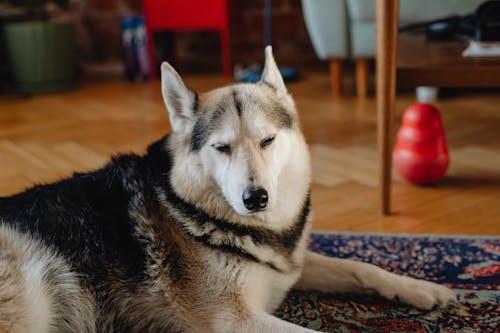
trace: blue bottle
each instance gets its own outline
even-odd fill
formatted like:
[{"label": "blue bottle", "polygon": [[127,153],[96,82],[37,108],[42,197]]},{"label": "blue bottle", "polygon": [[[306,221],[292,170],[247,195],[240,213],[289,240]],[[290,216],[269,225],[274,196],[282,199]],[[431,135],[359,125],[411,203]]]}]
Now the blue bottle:
[{"label": "blue bottle", "polygon": [[148,51],[147,38],[145,22],[143,16],[135,16],[134,19],[135,31],[134,29],[135,47],[136,57],[138,64],[138,70],[140,79],[144,80],[148,80],[150,77],[150,73],[151,67],[149,62]]},{"label": "blue bottle", "polygon": [[138,63],[136,59],[135,42],[135,22],[133,17],[123,17],[122,20],[122,40],[124,63],[124,69],[125,77],[129,80],[133,81],[136,77],[138,72]]}]

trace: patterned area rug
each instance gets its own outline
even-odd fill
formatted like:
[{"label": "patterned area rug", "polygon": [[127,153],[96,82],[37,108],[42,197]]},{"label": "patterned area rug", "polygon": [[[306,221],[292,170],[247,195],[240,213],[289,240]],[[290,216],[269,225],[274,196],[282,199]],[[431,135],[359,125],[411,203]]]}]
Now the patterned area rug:
[{"label": "patterned area rug", "polygon": [[454,289],[458,296],[459,303],[444,310],[421,311],[409,306],[392,302],[373,296],[368,296],[337,294],[326,294],[314,292],[292,292],[276,313],[278,317],[321,332],[440,332],[448,333],[455,332],[473,333],[500,332],[500,238],[490,237],[455,237],[407,236],[330,233],[314,233],[310,245],[312,250],[326,255],[368,262],[393,272],[444,284]]}]

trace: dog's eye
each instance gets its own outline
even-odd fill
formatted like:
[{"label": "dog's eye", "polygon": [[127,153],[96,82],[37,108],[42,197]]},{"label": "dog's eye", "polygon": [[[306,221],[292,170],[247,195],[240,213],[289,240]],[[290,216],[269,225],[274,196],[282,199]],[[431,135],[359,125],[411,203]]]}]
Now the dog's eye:
[{"label": "dog's eye", "polygon": [[271,135],[273,136],[270,136],[262,140],[260,143],[261,148],[264,148],[270,145],[274,140],[276,136],[275,135]]},{"label": "dog's eye", "polygon": [[232,149],[230,145],[228,144],[213,144],[212,147],[218,151],[223,153],[230,154],[232,151]]}]

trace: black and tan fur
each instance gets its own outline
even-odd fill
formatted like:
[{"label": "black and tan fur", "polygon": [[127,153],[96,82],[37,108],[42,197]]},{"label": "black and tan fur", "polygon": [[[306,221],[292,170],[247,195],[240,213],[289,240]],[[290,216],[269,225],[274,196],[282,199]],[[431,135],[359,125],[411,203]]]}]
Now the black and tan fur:
[{"label": "black and tan fur", "polygon": [[[177,73],[165,62],[162,66],[162,89],[173,131],[150,146],[144,156],[120,155],[99,170],[74,176],[53,184],[34,187],[17,195],[0,199],[0,332],[289,332],[304,333],[312,331],[275,318],[271,314],[291,287],[329,291],[374,291],[390,299],[397,299],[422,308],[444,305],[455,298],[448,289],[431,283],[398,276],[367,264],[325,257],[306,251],[309,230],[310,180],[309,154],[300,130],[298,115],[268,48],[266,52],[266,66],[261,83],[232,85],[201,95],[186,88]],[[248,189],[265,188],[267,194],[259,209],[241,203],[242,193]]]}]

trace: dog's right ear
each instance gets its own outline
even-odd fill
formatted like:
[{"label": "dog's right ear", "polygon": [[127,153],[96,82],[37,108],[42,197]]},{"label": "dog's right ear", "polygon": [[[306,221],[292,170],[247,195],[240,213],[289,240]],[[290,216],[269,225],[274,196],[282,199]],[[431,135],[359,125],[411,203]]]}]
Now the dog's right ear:
[{"label": "dog's right ear", "polygon": [[169,113],[170,123],[173,131],[178,133],[185,134],[191,133],[196,120],[195,114],[198,106],[198,96],[196,92],[187,88],[179,75],[170,64],[164,61],[161,65],[161,83],[163,99]]}]

